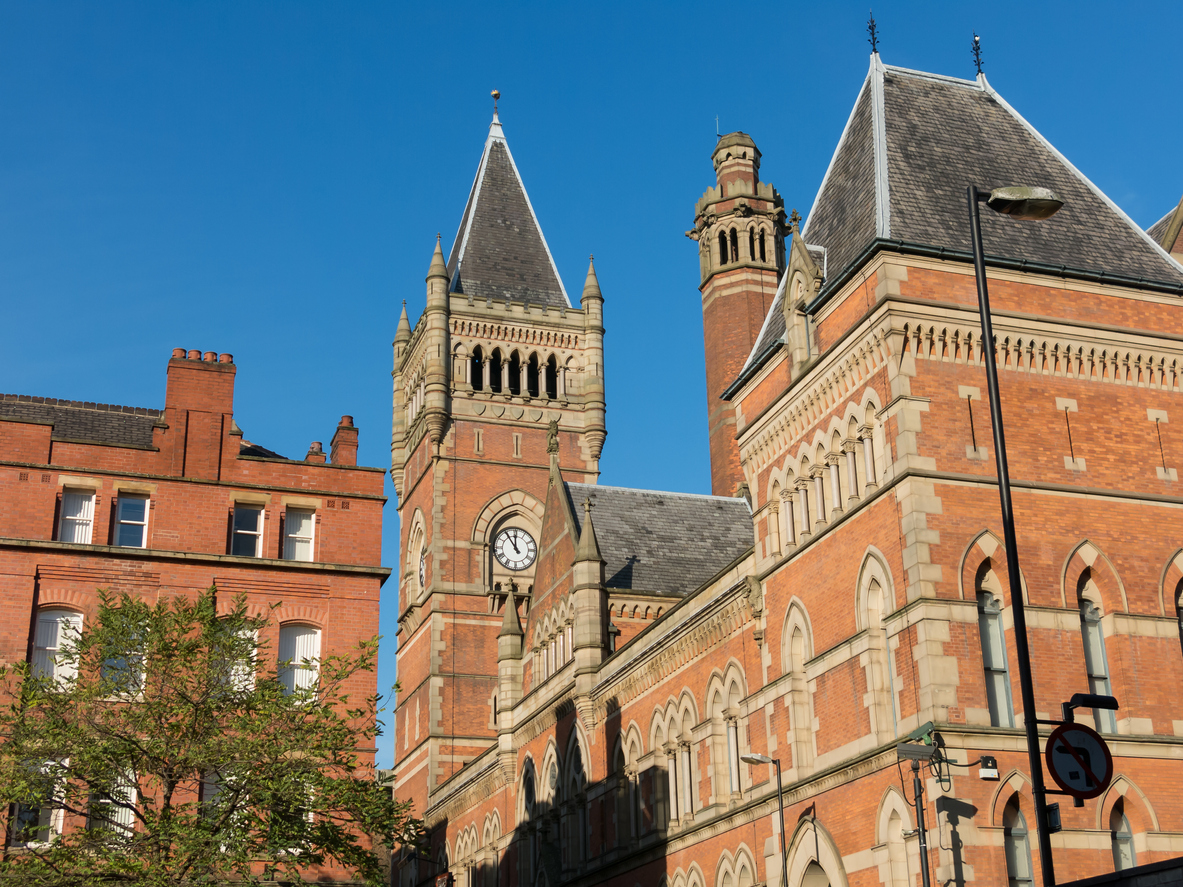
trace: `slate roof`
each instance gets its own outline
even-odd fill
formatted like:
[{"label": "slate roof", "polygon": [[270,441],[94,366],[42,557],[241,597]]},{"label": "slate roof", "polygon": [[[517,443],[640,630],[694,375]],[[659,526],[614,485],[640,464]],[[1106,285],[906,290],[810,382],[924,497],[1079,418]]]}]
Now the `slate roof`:
[{"label": "slate roof", "polygon": [[164,413],[160,410],[20,395],[2,394],[0,398],[0,418],[32,423],[53,425],[52,438],[56,440],[84,441],[130,447],[149,448],[153,446],[152,429]]},{"label": "slate roof", "polygon": [[1053,188],[1066,202],[1057,216],[1039,223],[1018,222],[987,211],[981,216],[987,255],[1126,277],[1173,286],[1183,285],[1183,269],[1027,122],[989,84],[984,75],[974,82],[883,65],[876,54],[802,232],[809,243],[827,248],[829,281],[838,280],[875,237],[961,251],[970,251],[965,189],[971,183],[987,188],[1008,184],[1036,184]]},{"label": "slate roof", "polygon": [[453,292],[465,294],[476,301],[491,298],[546,304],[557,307],[570,307],[570,303],[513,159],[498,118],[494,116],[475,179],[447,265]]},{"label": "slate roof", "polygon": [[[6,420],[52,426],[51,438],[55,440],[84,442],[134,448],[153,448],[153,428],[163,420],[164,410],[10,394],[0,394],[0,421]],[[241,441],[239,454],[284,459],[281,455],[249,441]]]},{"label": "slate roof", "polygon": [[606,562],[606,583],[609,588],[687,595],[704,584],[753,547],[751,513],[746,499],[654,491],[573,483],[565,483],[581,533],[584,501],[590,497],[593,504],[592,517],[602,556]]},{"label": "slate roof", "polygon": [[1175,214],[1176,210],[1172,209],[1166,213],[1163,217],[1146,229],[1148,234],[1157,242],[1161,242],[1162,237],[1164,236],[1171,221]]}]

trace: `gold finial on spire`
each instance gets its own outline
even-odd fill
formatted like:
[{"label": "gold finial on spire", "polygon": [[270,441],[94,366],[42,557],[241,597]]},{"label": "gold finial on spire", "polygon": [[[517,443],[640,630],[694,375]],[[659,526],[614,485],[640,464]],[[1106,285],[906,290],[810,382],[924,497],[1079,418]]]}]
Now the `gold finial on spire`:
[{"label": "gold finial on spire", "polygon": [[500,91],[496,89],[491,90],[491,95],[494,100],[494,115],[496,116],[498,112],[498,101],[501,95]]}]

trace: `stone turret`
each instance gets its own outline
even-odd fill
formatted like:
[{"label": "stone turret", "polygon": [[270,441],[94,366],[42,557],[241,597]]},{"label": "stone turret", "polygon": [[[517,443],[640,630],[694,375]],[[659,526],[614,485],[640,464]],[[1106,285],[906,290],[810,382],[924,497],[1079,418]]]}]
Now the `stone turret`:
[{"label": "stone turret", "polygon": [[438,236],[426,282],[427,296],[424,317],[427,326],[425,331],[426,363],[424,408],[428,437],[437,455],[448,421],[450,348],[448,330],[449,307],[448,302],[448,290],[449,276]]},{"label": "stone turret", "polygon": [[784,266],[784,211],[781,197],[771,185],[759,181],[760,153],[751,137],[741,131],[722,136],[712,153],[717,185],[708,189],[695,206],[695,228],[686,234],[699,244],[712,484],[712,493],[731,497],[744,479],[735,440],[736,424],[733,406],[719,397],[742,371],[773,301]]},{"label": "stone turret", "polygon": [[590,257],[588,271],[581,298],[581,304],[585,313],[585,330],[588,358],[587,372],[584,381],[586,428],[586,439],[593,459],[599,459],[606,436],[605,412],[606,408],[603,361],[604,357],[603,340],[604,333],[603,318],[603,298],[594,267],[594,257]]}]

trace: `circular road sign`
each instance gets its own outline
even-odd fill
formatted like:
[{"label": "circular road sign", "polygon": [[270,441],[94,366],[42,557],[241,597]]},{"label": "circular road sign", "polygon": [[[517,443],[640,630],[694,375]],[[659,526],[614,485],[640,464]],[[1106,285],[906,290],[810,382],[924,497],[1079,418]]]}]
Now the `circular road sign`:
[{"label": "circular road sign", "polygon": [[1067,793],[1082,799],[1096,798],[1109,786],[1113,773],[1113,763],[1111,754],[1103,738],[1093,729],[1078,723],[1066,723],[1056,728],[1049,737],[1045,751],[1045,758],[1048,769],[1055,782]]}]

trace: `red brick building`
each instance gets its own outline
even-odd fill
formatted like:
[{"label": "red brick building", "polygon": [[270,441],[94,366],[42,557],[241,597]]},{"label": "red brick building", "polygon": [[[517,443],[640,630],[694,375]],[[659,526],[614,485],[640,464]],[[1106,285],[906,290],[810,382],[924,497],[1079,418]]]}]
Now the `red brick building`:
[{"label": "red brick building", "polygon": [[[415,800],[430,829],[431,861],[404,858],[400,884],[421,884],[447,871],[460,885],[592,885],[917,887],[922,864],[938,884],[1032,884],[1039,865],[1022,718],[1050,719],[1076,691],[1117,696],[1121,710],[1081,714],[1109,738],[1117,773],[1108,791],[1079,810],[1063,803],[1063,831],[1050,837],[1062,882],[1183,854],[1183,790],[1180,616],[1183,573],[1180,418],[1183,414],[1183,268],[1162,244],[1177,235],[1172,215],[1153,236],[1140,230],[980,77],[970,81],[885,66],[876,54],[805,224],[759,176],[760,152],[745,133],[722,136],[712,155],[716,181],[694,208],[703,297],[713,497],[595,486],[604,435],[600,288],[590,273],[579,309],[566,301],[496,119],[449,263],[438,249],[428,276],[428,308],[414,329],[404,320],[395,341],[394,471],[402,519],[396,793]],[[983,221],[1038,709],[1020,709],[964,189],[1016,183],[1051,186],[1067,203],[1052,220],[1024,224],[991,214]],[[897,767],[896,744],[914,735],[940,736],[949,764],[925,773],[928,855],[921,859],[910,790]],[[786,811],[782,837],[772,767],[741,762],[746,753],[769,755],[784,767]],[[552,355],[568,370],[564,386],[538,382]],[[977,773],[982,755],[997,759],[997,777]]]},{"label": "red brick building", "polygon": [[[357,466],[358,430],[346,415],[333,434],[330,456],[315,441],[303,459],[289,459],[246,440],[234,417],[235,365],[230,355],[176,349],[168,363],[164,409],[144,409],[8,394],[0,396],[0,596],[6,616],[0,635],[0,655],[6,663],[27,658],[48,668],[62,627],[94,617],[98,587],[155,600],[162,595],[194,595],[215,585],[223,603],[242,593],[254,615],[266,614],[276,604],[266,640],[280,660],[315,658],[349,648],[377,634],[380,590],[389,570],[380,566],[384,469]],[[375,691],[373,675],[357,675],[354,693],[363,698]],[[343,873],[327,869],[317,874],[337,878]],[[292,669],[290,679],[300,681],[300,669]]]}]

